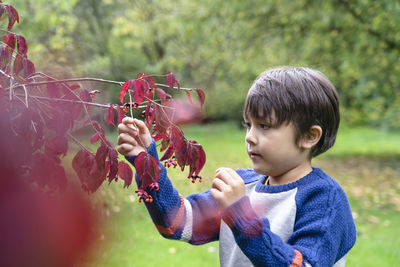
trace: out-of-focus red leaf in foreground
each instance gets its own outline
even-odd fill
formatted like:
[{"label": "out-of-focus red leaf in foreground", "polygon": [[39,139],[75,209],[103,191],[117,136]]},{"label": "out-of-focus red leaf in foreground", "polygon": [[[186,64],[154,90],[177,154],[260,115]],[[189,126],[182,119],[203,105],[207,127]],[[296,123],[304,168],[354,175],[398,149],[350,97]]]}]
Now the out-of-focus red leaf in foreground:
[{"label": "out-of-focus red leaf in foreground", "polygon": [[[1,113],[0,120],[0,153],[2,157],[0,164],[1,181],[0,190],[0,266],[73,266],[89,253],[90,248],[94,241],[95,225],[98,221],[97,216],[93,211],[87,197],[81,189],[70,184],[65,192],[61,194],[50,191],[44,191],[37,187],[32,187],[31,181],[24,174],[29,166],[25,166],[20,157],[29,154],[29,149],[12,131],[8,121],[7,113]],[[52,164],[56,167],[48,166],[47,172],[40,175],[64,176],[64,172],[59,172],[56,164]],[[56,153],[63,153],[62,149]],[[64,180],[65,177],[58,177]]]}]

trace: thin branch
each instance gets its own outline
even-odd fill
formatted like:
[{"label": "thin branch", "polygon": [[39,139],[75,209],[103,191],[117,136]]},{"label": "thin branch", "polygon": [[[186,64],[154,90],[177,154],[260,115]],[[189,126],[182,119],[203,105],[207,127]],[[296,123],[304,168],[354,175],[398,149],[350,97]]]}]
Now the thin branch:
[{"label": "thin branch", "polygon": [[86,150],[88,152],[92,154],[94,153],[90,151],[84,146],[78,141],[80,140],[78,140],[73,136],[69,133],[68,132],[68,137],[70,137],[72,141],[73,141],[77,144],[82,148]]},{"label": "thin branch", "polygon": [[32,98],[44,100],[58,102],[63,102],[81,104],[93,106],[105,108],[109,108],[110,106],[110,104],[104,104],[89,102],[75,100],[69,99],[56,98],[52,98],[40,96],[34,96],[30,95],[29,97],[33,97]]},{"label": "thin branch", "polygon": [[145,97],[145,99],[161,107],[172,109],[175,109],[172,107],[163,105],[159,103],[158,103],[154,100],[147,97]]},{"label": "thin branch", "polygon": [[114,81],[112,80],[108,80],[97,78],[72,78],[70,79],[66,79],[50,81],[36,82],[34,82],[26,84],[26,86],[34,86],[52,84],[61,83],[76,82],[91,81],[104,83],[115,84],[122,86],[123,84],[123,82]]},{"label": "thin branch", "polygon": [[133,118],[133,113],[132,108],[133,110],[132,102],[133,104],[132,100],[132,96],[130,91],[128,91],[129,96],[130,100],[130,113],[132,120]]},{"label": "thin branch", "polygon": [[[181,87],[178,89],[178,87],[173,87],[173,89],[188,91],[192,91],[195,89],[191,88],[187,88]],[[165,84],[155,83],[155,85],[168,88],[172,88],[171,87]]]}]

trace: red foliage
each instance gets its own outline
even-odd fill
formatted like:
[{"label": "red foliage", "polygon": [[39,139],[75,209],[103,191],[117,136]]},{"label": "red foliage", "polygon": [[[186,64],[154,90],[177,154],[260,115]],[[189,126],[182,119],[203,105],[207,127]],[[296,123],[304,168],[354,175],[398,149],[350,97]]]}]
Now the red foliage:
[{"label": "red foliage", "polygon": [[122,179],[124,180],[124,187],[128,187],[131,185],[133,177],[133,173],[131,167],[126,163],[122,161],[120,161],[118,167],[118,176]]},{"label": "red foliage", "polygon": [[[138,73],[137,78],[123,82],[119,92],[120,104],[101,104],[93,102],[98,90],[89,91],[77,84],[77,80],[58,80],[42,73],[36,73],[34,64],[28,58],[28,45],[26,39],[21,35],[7,31],[2,37],[3,43],[0,47],[0,107],[4,110],[0,114],[7,124],[16,140],[26,148],[24,155],[18,155],[20,169],[27,183],[36,185],[44,192],[64,192],[68,185],[67,175],[62,164],[62,158],[70,152],[72,141],[82,147],[72,159],[72,166],[85,192],[94,193],[108,177],[108,182],[117,181],[119,176],[124,182],[124,187],[128,187],[132,184],[133,173],[131,168],[127,163],[118,160],[118,154],[113,144],[107,138],[102,125],[97,121],[92,119],[88,111],[92,107],[100,107],[105,112],[104,120],[107,125],[116,126],[115,116],[119,125],[129,109],[136,108],[141,109],[145,123],[156,141],[160,141],[162,145],[161,151],[166,151],[161,159],[168,166],[179,166],[183,171],[186,165],[190,168],[188,177],[196,179],[205,162],[205,155],[202,147],[197,142],[187,140],[177,125],[194,121],[201,118],[200,110],[204,103],[204,92],[200,89],[181,88],[178,79],[171,71],[165,75],[151,75],[144,73]],[[160,167],[157,160],[143,151],[136,159],[136,169],[141,185],[138,192],[141,199],[151,199],[151,190],[158,187],[157,183],[160,173]],[[91,128],[92,132],[89,143],[99,144],[94,154],[72,135],[81,127]],[[19,19],[18,13],[10,4],[4,4],[0,1],[0,15],[8,15],[7,29],[10,30]],[[183,104],[176,101],[161,88],[184,90],[190,104]],[[200,108],[198,108],[192,98],[191,91],[196,91]],[[124,101],[129,95],[129,102]]]},{"label": "red foliage", "polygon": [[114,107],[110,105],[110,106],[107,111],[107,115],[106,122],[108,125],[111,124],[114,126],[115,126],[114,117]]},{"label": "red foliage", "polygon": [[[21,107],[18,114],[12,109],[2,93],[0,99],[0,153],[2,157],[0,164],[0,171],[2,179],[0,186],[0,266],[74,266],[88,252],[94,240],[94,229],[98,220],[86,197],[82,195],[82,191],[71,185],[67,186],[67,176],[59,161],[59,156],[66,153],[67,145],[64,137],[55,135],[53,138],[47,139],[40,133],[47,132],[44,124],[41,125],[37,113],[31,108]],[[56,194],[59,190],[63,194]]]},{"label": "red foliage", "polygon": [[174,74],[170,72],[168,72],[167,79],[167,85],[171,88],[173,89],[175,84],[177,85],[177,89],[179,90],[180,89],[180,85],[179,82]]},{"label": "red foliage", "polygon": [[10,30],[12,29],[15,22],[18,22],[19,24],[19,15],[15,8],[13,6],[9,5],[5,5],[5,8],[9,18],[8,26],[7,29]]}]

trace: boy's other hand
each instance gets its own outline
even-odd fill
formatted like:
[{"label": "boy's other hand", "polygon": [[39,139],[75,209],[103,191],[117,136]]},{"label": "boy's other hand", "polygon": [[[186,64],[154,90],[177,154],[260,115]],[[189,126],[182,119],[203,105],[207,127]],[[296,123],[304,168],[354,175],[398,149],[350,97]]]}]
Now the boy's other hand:
[{"label": "boy's other hand", "polygon": [[136,119],[133,119],[129,117],[125,117],[122,121],[118,126],[118,144],[117,148],[118,152],[125,156],[136,156],[141,152],[146,151],[152,142],[152,138],[150,133],[144,122]]},{"label": "boy's other hand", "polygon": [[220,168],[217,169],[215,178],[214,178],[210,192],[212,196],[217,202],[220,208],[224,209],[228,207],[238,200],[245,196],[245,185],[243,180],[233,169],[227,168]]}]

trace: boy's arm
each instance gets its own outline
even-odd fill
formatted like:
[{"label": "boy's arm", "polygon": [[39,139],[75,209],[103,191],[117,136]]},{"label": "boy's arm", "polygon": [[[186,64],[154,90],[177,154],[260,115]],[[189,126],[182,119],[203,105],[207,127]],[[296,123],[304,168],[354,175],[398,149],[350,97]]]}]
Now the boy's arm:
[{"label": "boy's arm", "polygon": [[[184,199],[173,186],[167,175],[167,171],[163,164],[159,162],[161,173],[158,181],[159,187],[158,191],[152,189],[151,194],[153,198],[153,202],[145,204],[154,223],[159,232],[166,238],[181,240],[194,244],[199,244],[217,240],[219,232],[220,222],[221,218],[214,199],[210,195],[208,191],[201,194],[193,194]],[[124,118],[123,122],[118,127],[119,132],[118,141],[118,151],[125,156],[128,161],[133,165],[136,157],[141,151],[146,151],[159,161],[155,142],[152,140],[147,128],[141,121],[128,118]],[[136,173],[135,177],[139,188],[140,182]],[[136,130],[128,124],[136,124]]]},{"label": "boy's arm", "polygon": [[348,202],[344,194],[341,190],[334,190],[334,192],[320,192],[317,196],[313,196],[314,200],[321,201],[322,206],[314,207],[315,202],[305,201],[297,212],[306,214],[296,221],[293,233],[287,243],[283,242],[281,238],[270,230],[270,225],[267,218],[260,218],[253,209],[247,196],[242,198],[224,210],[222,217],[233,232],[236,242],[243,252],[252,262],[256,266],[331,266],[345,255],[355,243],[355,228]]},{"label": "boy's arm", "polygon": [[[151,194],[153,198],[153,202],[145,202],[146,207],[158,231],[165,237],[171,239],[175,239],[185,241],[194,244],[201,244],[217,240],[218,238],[220,223],[221,218],[219,212],[216,208],[215,200],[210,196],[209,191],[199,194],[193,194],[184,199],[173,186],[167,175],[167,171],[163,164],[159,162],[161,173],[158,181],[159,187],[158,191],[152,189]],[[157,150],[154,140],[147,152],[158,160]],[[127,159],[133,166],[136,156],[127,156]],[[140,187],[140,182],[136,173],[135,177],[138,187]]]}]

